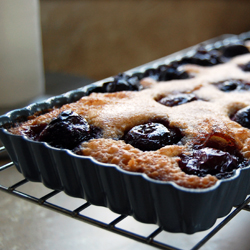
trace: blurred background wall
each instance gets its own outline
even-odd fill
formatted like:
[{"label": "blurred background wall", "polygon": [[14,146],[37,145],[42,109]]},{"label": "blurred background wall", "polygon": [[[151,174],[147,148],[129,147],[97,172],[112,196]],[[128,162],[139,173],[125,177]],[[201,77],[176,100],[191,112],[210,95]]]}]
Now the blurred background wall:
[{"label": "blurred background wall", "polygon": [[156,59],[222,34],[238,34],[250,30],[250,1],[238,0],[149,0],[120,1],[110,0],[40,0],[40,4],[44,66],[46,72],[61,72],[86,77],[97,80],[110,76]]}]

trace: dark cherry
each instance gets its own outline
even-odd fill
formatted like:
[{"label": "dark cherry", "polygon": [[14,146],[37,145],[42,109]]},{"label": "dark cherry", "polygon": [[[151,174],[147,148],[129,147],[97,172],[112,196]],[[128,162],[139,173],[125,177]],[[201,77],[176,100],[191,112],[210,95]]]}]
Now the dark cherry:
[{"label": "dark cherry", "polygon": [[248,106],[244,108],[239,110],[232,118],[232,120],[238,123],[244,127],[250,129],[250,106]]},{"label": "dark cherry", "polygon": [[229,80],[221,81],[213,84],[215,85],[222,91],[226,92],[235,91],[246,90],[250,90],[250,83],[242,80],[234,79],[227,79]]},{"label": "dark cherry", "polygon": [[180,168],[186,173],[196,175],[200,177],[203,177],[209,174],[216,176],[219,179],[223,178],[227,178],[233,175],[234,170],[240,167],[244,167],[245,162],[243,157],[239,157],[230,154],[221,150],[207,147],[198,150],[194,150],[190,155],[184,155],[184,154],[180,156],[181,159],[179,163]]},{"label": "dark cherry", "polygon": [[172,107],[175,106],[183,104],[194,101],[198,100],[198,98],[193,94],[192,93],[188,94],[182,93],[178,93],[180,94],[175,94],[169,95],[160,99],[158,102],[166,106]]},{"label": "dark cherry", "polygon": [[180,69],[181,64],[177,61],[174,61],[170,63],[172,64],[166,65],[162,65],[158,66],[156,70],[157,70],[158,79],[156,80],[161,81],[166,81],[180,79],[186,79],[190,78],[189,74],[183,70]]},{"label": "dark cherry", "polygon": [[103,135],[102,130],[101,128],[91,125],[90,126],[90,130],[91,138],[96,138],[94,139],[101,138],[102,138]]},{"label": "dark cherry", "polygon": [[179,69],[180,64],[176,62],[172,62],[171,64],[167,65],[161,65],[156,68],[150,68],[145,71],[143,75],[143,77],[149,77],[154,79],[157,81],[168,81],[176,79],[185,79],[189,78],[189,74],[188,73],[184,71]]},{"label": "dark cherry", "polygon": [[204,46],[200,45],[197,49],[195,53],[190,57],[184,57],[181,61],[182,64],[196,64],[202,66],[212,66],[221,63],[220,60],[221,53],[217,50],[213,49],[211,50],[207,50]]},{"label": "dark cherry", "polygon": [[103,85],[101,86],[97,85],[93,85],[89,87],[87,91],[87,95],[88,95],[94,92],[97,93],[110,93],[122,91],[138,91],[142,89],[142,85],[140,84],[140,80],[143,78],[140,73],[130,76],[124,73],[121,73],[114,77],[113,81],[103,83]]},{"label": "dark cherry", "polygon": [[239,66],[243,71],[248,72],[250,71],[250,62],[249,62],[244,65],[239,65]]},{"label": "dark cherry", "polygon": [[59,116],[51,121],[44,129],[40,134],[37,139],[39,141],[48,142],[52,146],[60,148],[72,149],[82,142],[91,139],[91,132],[90,127],[86,119],[80,116],[74,112],[68,110],[62,112]]},{"label": "dark cherry", "polygon": [[106,88],[106,92],[110,92],[110,93],[114,92],[123,91],[138,91],[142,89],[142,87],[140,83],[140,79],[135,75],[134,76],[130,76],[126,74],[122,73],[124,74],[119,74],[116,76],[115,76],[113,81],[105,83],[104,86]]},{"label": "dark cherry", "polygon": [[230,45],[223,48],[222,51],[222,57],[231,58],[236,56],[241,55],[248,53],[249,53],[249,51],[247,47],[241,44],[233,44],[235,45]]},{"label": "dark cherry", "polygon": [[167,145],[174,144],[180,141],[181,137],[180,132],[176,129],[172,129],[168,128],[162,124],[160,123],[150,122],[145,124],[144,124],[133,127],[124,137],[124,141],[129,144],[143,151],[149,151],[156,150]]},{"label": "dark cherry", "polygon": [[37,125],[31,125],[28,130],[25,131],[25,135],[29,138],[33,140],[37,140],[39,135],[40,135],[40,134],[44,129],[47,125],[45,124],[41,124]]}]

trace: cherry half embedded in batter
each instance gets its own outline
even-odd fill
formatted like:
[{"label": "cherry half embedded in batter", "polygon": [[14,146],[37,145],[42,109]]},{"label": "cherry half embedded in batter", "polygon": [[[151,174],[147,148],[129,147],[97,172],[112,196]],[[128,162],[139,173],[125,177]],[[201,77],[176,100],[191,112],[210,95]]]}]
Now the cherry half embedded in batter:
[{"label": "cherry half embedded in batter", "polygon": [[145,71],[143,75],[143,77],[149,77],[154,79],[157,81],[166,81],[175,80],[186,79],[190,78],[189,74],[185,71],[179,68],[180,65],[179,62],[175,61],[168,65],[166,65],[164,64],[159,66],[156,68],[150,68]]},{"label": "cherry half embedded in batter", "polygon": [[231,44],[233,45],[226,46],[222,48],[222,57],[231,58],[236,56],[241,55],[248,53],[249,53],[249,51],[247,47],[242,44]]},{"label": "cherry half embedded in batter", "polygon": [[239,91],[245,90],[246,91],[250,90],[250,82],[247,82],[243,80],[239,79],[226,79],[228,80],[220,81],[213,84],[218,87],[220,90],[224,92]]},{"label": "cherry half embedded in batter", "polygon": [[181,136],[180,131],[177,130],[179,129],[172,129],[168,128],[162,124],[160,123],[151,122],[144,124],[133,127],[132,129],[128,131],[124,138],[125,142],[143,151],[149,151],[156,150],[167,145],[174,144],[175,144],[181,140]]},{"label": "cherry half embedded in batter", "polygon": [[250,106],[248,106],[244,108],[239,110],[239,111],[235,113],[235,114],[232,118],[232,120],[238,123],[244,127],[250,129]]},{"label": "cherry half embedded in batter", "polygon": [[139,74],[135,74],[131,76],[124,73],[121,73],[113,77],[115,78],[111,81],[109,81],[102,84],[104,85],[92,85],[87,89],[87,93],[88,95],[94,92],[97,93],[110,93],[122,91],[139,91],[143,89],[142,85],[140,84],[140,80],[143,78],[138,75]]},{"label": "cherry half embedded in batter", "polygon": [[104,88],[106,89],[106,92],[110,92],[127,91],[138,91],[142,89],[139,79],[137,76],[130,76],[126,74],[122,73],[114,77],[114,80],[110,82],[108,82],[104,84]]},{"label": "cherry half embedded in batter", "polygon": [[250,71],[250,62],[247,63],[243,65],[239,65],[239,66],[243,71],[248,72]]},{"label": "cherry half embedded in batter", "polygon": [[202,66],[211,66],[216,65],[221,63],[220,60],[221,52],[215,49],[208,50],[202,45],[200,45],[197,49],[195,53],[190,57],[185,57],[181,60],[182,64],[196,64]]},{"label": "cherry half embedded in batter", "polygon": [[176,60],[169,65],[162,65],[158,66],[157,71],[158,79],[156,80],[161,81],[165,81],[182,79],[186,79],[190,78],[189,74],[186,71],[182,70],[179,67],[180,65]]},{"label": "cherry half embedded in batter", "polygon": [[36,140],[46,142],[52,146],[60,148],[72,149],[83,141],[88,141],[91,137],[91,130],[89,125],[85,118],[80,116],[74,112],[67,110],[60,113],[58,117],[54,119],[44,128]]},{"label": "cherry half embedded in batter", "polygon": [[158,101],[160,104],[171,107],[183,104],[194,101],[198,100],[198,99],[194,94],[190,93],[190,94],[183,93],[180,93],[176,94],[172,94],[162,98]]},{"label": "cherry half embedded in batter", "polygon": [[244,158],[240,156],[235,156],[221,150],[207,147],[198,150],[194,150],[189,156],[184,154],[180,156],[181,160],[180,159],[179,165],[183,172],[201,177],[203,177],[208,174],[216,176],[219,179],[223,178],[227,178],[233,175],[233,171],[238,168],[246,166],[246,162]]}]

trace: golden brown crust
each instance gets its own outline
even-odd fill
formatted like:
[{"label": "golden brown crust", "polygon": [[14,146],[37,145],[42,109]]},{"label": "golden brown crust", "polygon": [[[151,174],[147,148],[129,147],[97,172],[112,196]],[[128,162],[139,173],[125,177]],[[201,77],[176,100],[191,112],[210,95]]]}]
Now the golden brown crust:
[{"label": "golden brown crust", "polygon": [[[150,151],[144,152],[137,149],[121,140],[117,141],[110,139],[96,139],[82,144],[82,154],[86,156],[91,156],[97,160],[104,163],[108,163],[115,164],[125,170],[133,172],[145,173],[148,176],[153,179],[163,181],[172,181],[181,186],[192,188],[206,188],[214,185],[217,180],[215,176],[207,175],[206,177],[200,178],[194,175],[189,175],[182,172],[178,165],[179,157],[169,157],[169,151],[168,155],[164,154],[164,150],[154,151]],[[174,146],[178,152],[177,146]],[[169,146],[170,150],[173,148]]]}]

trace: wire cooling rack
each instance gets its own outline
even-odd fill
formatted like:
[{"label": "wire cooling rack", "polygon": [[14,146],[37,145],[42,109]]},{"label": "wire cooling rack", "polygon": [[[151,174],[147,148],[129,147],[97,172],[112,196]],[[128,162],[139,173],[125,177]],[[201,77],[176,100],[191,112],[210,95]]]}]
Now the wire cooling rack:
[{"label": "wire cooling rack", "polygon": [[[17,197],[24,200],[35,204],[51,210],[78,220],[117,234],[147,245],[160,249],[181,250],[181,249],[177,247],[158,240],[156,238],[163,230],[159,227],[153,230],[149,235],[145,236],[124,229],[117,226],[121,221],[125,220],[129,216],[123,215],[119,215],[113,220],[107,223],[88,216],[82,214],[82,210],[83,211],[88,208],[91,208],[92,205],[84,200],[83,199],[83,204],[71,210],[61,206],[49,201],[47,201],[53,197],[56,197],[62,191],[53,190],[49,190],[47,194],[40,197],[36,197],[20,191],[17,189],[29,182],[27,179],[23,179],[15,183],[10,186],[0,185],[0,190],[4,192]],[[225,226],[240,212],[243,210],[250,212],[250,207],[248,204],[250,201],[250,195],[240,206],[236,207],[224,218],[206,234],[202,239],[197,242],[192,246],[191,250],[199,249],[213,237],[217,233]],[[0,175],[5,171],[10,168],[15,168],[14,164],[9,160],[4,165],[0,165]],[[0,147],[0,156],[7,153],[4,147]],[[19,172],[16,170],[17,174]]]}]

